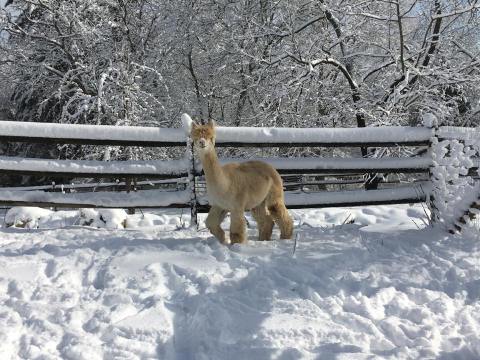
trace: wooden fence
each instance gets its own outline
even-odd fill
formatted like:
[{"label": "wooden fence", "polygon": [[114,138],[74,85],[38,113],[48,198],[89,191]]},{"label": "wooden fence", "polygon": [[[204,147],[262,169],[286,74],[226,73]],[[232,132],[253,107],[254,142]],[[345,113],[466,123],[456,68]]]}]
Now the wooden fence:
[{"label": "wooden fence", "polygon": [[[6,142],[152,147],[182,147],[184,155],[178,159],[147,161],[113,161],[61,160],[11,157],[0,157],[0,173],[36,176],[103,179],[140,179],[142,184],[165,182],[176,185],[168,190],[142,190],[125,192],[99,191],[98,185],[95,192],[79,192],[82,186],[74,187],[75,192],[71,192],[72,186],[62,187],[62,192],[48,191],[56,189],[50,186],[27,188],[0,188],[0,203],[7,206],[130,208],[160,208],[164,207],[191,208],[195,219],[197,211],[207,211],[208,203],[202,189],[202,166],[193,160],[191,146],[185,129],[52,124],[0,121],[0,140]],[[433,133],[432,129],[417,127],[385,127],[321,129],[267,128],[232,128],[218,127],[216,147],[289,148],[307,147],[312,148],[350,147],[389,148],[412,147],[418,155],[405,157],[362,158],[325,157],[259,158],[273,165],[283,176],[290,177],[286,184],[286,203],[289,208],[300,208],[424,202],[429,193],[428,176],[432,162],[427,150]],[[383,174],[409,174],[409,183],[383,182],[378,189],[366,191],[362,189],[338,191],[319,191],[319,187],[326,184],[356,182],[346,177],[359,176],[372,173]],[[222,162],[251,160],[247,159],[221,159]],[[324,180],[327,175],[332,180]],[[115,189],[115,182],[110,185]]]}]

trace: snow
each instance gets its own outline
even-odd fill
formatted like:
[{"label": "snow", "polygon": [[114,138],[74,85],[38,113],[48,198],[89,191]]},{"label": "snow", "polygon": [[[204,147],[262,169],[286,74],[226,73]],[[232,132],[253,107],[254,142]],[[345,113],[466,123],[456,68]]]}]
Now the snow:
[{"label": "snow", "polygon": [[187,136],[189,136],[192,128],[193,121],[189,115],[185,113],[181,115],[182,128],[183,128],[186,135]]},{"label": "snow", "polygon": [[[333,144],[346,143],[372,143],[421,142],[428,143],[433,134],[433,130],[422,127],[412,127],[390,126],[358,128],[272,128],[264,127],[260,128],[256,127],[228,127],[216,126],[216,144],[229,143],[284,143],[288,144],[295,143],[329,143]],[[193,121],[188,114],[182,114],[181,121],[186,134],[190,132]]]},{"label": "snow", "polygon": [[7,212],[5,216],[4,222],[6,226],[10,226],[30,228],[38,228],[40,220],[50,215],[52,211],[45,209],[33,207],[14,207]]},{"label": "snow", "polygon": [[0,202],[44,203],[67,204],[78,204],[87,207],[91,206],[120,208],[137,207],[166,207],[175,204],[188,204],[190,200],[190,191],[170,191],[148,190],[143,190],[138,192],[122,193],[108,192],[86,193],[74,193],[66,194],[53,192],[33,191],[0,191]]},{"label": "snow", "polygon": [[379,143],[388,143],[417,142],[428,143],[433,133],[431,129],[420,127],[384,126],[380,127],[350,128],[283,128],[227,127],[217,127],[216,132],[217,136],[216,143],[219,144],[227,142],[240,143],[319,143],[338,144]]},{"label": "snow", "polygon": [[[43,204],[47,205],[54,204],[58,206],[72,204],[88,207],[120,208],[137,207],[165,207],[176,205],[181,207],[190,206],[192,192],[188,190],[167,191],[151,190],[144,190],[129,193],[111,192],[67,193],[36,191],[17,191],[0,191],[0,203]],[[312,205],[326,205],[340,203],[362,203],[371,202],[376,203],[407,200],[415,202],[423,201],[432,189],[428,182],[419,182],[414,185],[407,185],[394,188],[365,191],[361,190],[307,192],[297,191],[285,192],[285,199],[287,206]],[[207,197],[199,197],[198,202],[203,205],[208,204]]]},{"label": "snow", "polygon": [[103,209],[99,210],[86,208],[88,209],[81,209],[79,212],[79,225],[85,225],[100,228],[104,227],[108,229],[118,229],[126,227],[127,219],[127,214],[125,210],[121,209]]},{"label": "snow", "polygon": [[324,158],[320,157],[302,158],[274,158],[242,159],[238,158],[220,159],[221,164],[233,162],[242,162],[256,160],[267,162],[278,170],[325,170],[350,170],[369,169],[373,170],[392,169],[409,169],[428,170],[432,163],[432,158],[425,156],[420,157],[404,158],[397,157],[377,158]]},{"label": "snow", "polygon": [[[176,175],[180,176],[188,172],[188,159],[170,160],[130,161],[105,161],[83,160],[59,160],[12,157],[0,156],[0,170],[5,171],[39,172],[58,173],[68,173],[83,174],[92,176],[105,174],[126,175],[171,176]],[[375,170],[388,169],[412,169],[427,170],[432,164],[431,158],[425,157],[399,158],[336,158],[288,158],[283,159],[275,158],[241,159],[229,158],[220,159],[222,164],[237,161],[241,162],[255,160],[267,162],[279,170],[326,170],[369,169]],[[197,171],[201,171],[201,163],[198,163]]]},{"label": "snow", "polygon": [[249,216],[249,243],[242,246],[223,247],[205,231],[202,217],[199,231],[172,225],[180,221],[180,214],[171,210],[149,215],[156,220],[153,226],[114,230],[75,226],[34,229],[0,228],[0,351],[2,358],[85,359],[456,359],[479,359],[480,353],[480,242],[473,232],[457,237],[423,225],[425,217],[422,206],[397,205],[354,208],[292,211],[296,223],[297,245],[294,254],[292,241],[279,241],[277,231],[272,242],[254,242],[256,224]]},{"label": "snow", "polygon": [[480,129],[478,128],[461,127],[449,126],[443,126],[438,129],[437,134],[439,138],[444,139],[468,140],[478,140],[480,137]]},{"label": "snow", "polygon": [[30,229],[64,227],[68,225],[81,225],[111,229],[118,229],[127,227],[127,213],[122,209],[99,209],[101,210],[87,208],[74,211],[54,211],[46,209],[34,207],[13,207],[8,210],[5,215],[5,219],[4,223],[6,227],[13,227]]},{"label": "snow", "polygon": [[[30,186],[10,187],[2,187],[1,190],[4,191],[21,191],[44,190],[52,190],[53,187],[56,187],[65,190],[69,189],[74,191],[77,189],[89,189],[93,191],[96,189],[100,189],[106,187],[120,186],[124,186],[127,184],[123,181],[113,182],[105,182],[89,182],[81,183],[59,184],[53,183],[50,185]],[[136,185],[148,185],[152,186],[160,184],[185,184],[187,180],[186,178],[172,178],[174,179],[154,180],[137,181]]]},{"label": "snow", "polygon": [[[356,128],[267,128],[245,127],[224,127],[218,126],[216,130],[217,135],[216,144],[229,142],[240,143],[327,143],[331,144],[350,143],[373,143],[428,142],[432,135],[433,130],[421,127],[405,127],[395,126]],[[191,125],[191,119],[185,113],[182,117],[182,128],[165,128],[126,126],[85,125],[5,121],[0,121],[0,135],[6,137],[23,137],[57,139],[79,139],[102,141],[119,141],[177,143],[186,143],[186,137]]]},{"label": "snow", "polygon": [[[418,182],[413,185],[403,185],[395,188],[372,190],[319,191],[314,192],[304,191],[285,191],[285,202],[288,207],[304,207],[313,206],[311,207],[322,206],[327,207],[339,204],[348,204],[352,206],[356,204],[368,203],[377,204],[389,202],[423,202],[431,191],[431,185],[427,182]],[[209,204],[207,197],[199,197],[198,202],[203,205]]]},{"label": "snow", "polygon": [[382,202],[389,201],[414,200],[417,202],[423,201],[431,192],[431,185],[427,182],[420,182],[412,186],[410,185],[388,189],[368,190],[329,191],[325,192],[302,192],[298,193],[292,192],[285,192],[285,202],[288,206],[305,205],[303,206],[323,204],[322,205],[345,203],[343,204],[353,203]]},{"label": "snow", "polygon": [[163,175],[173,175],[186,174],[188,165],[186,159],[174,160],[132,161],[108,161],[80,160],[63,160],[43,159],[12,157],[0,156],[0,169],[4,171],[50,172],[69,173],[80,173],[96,175],[107,174],[116,174],[120,175],[124,174]]},{"label": "snow", "polygon": [[428,128],[433,128],[438,126],[438,119],[434,114],[430,113],[424,113],[422,117],[422,125]]},{"label": "snow", "polygon": [[[478,173],[478,159],[477,155],[480,150],[480,136],[470,137],[468,133],[461,137],[459,132],[454,139],[444,139],[440,141],[436,138],[432,139],[432,146],[431,151],[433,163],[431,180],[433,189],[432,193],[434,201],[434,215],[438,222],[442,223],[445,228],[451,231],[455,228],[463,226],[457,222],[465,215],[467,215],[472,203],[478,200],[480,192],[480,182],[475,179],[475,176],[468,176],[471,172],[471,170],[476,168]],[[463,142],[456,139],[458,138],[463,138]]]},{"label": "snow", "polygon": [[128,126],[94,125],[86,125],[47,123],[24,122],[12,121],[0,121],[0,135],[7,137],[27,137],[38,138],[61,139],[84,139],[97,140],[120,141],[149,142],[164,142],[168,143],[185,142],[185,135],[183,129],[150,127]]}]

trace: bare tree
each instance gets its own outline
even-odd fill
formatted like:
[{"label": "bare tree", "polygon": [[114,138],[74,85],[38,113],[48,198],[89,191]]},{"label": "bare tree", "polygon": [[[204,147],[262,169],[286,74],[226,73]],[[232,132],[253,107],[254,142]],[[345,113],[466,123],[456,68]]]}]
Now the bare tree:
[{"label": "bare tree", "polygon": [[315,2],[250,0],[181,0],[177,1],[127,0],[17,0],[10,5],[16,10],[2,12],[2,36],[9,39],[1,48],[5,81],[12,85],[16,119],[24,120],[112,124],[175,125],[182,110],[202,118],[213,117],[222,124],[276,126],[366,126],[386,124],[418,124],[424,111],[435,112],[446,122],[453,124],[478,124],[479,112],[479,1],[449,0],[365,0],[320,0]]}]

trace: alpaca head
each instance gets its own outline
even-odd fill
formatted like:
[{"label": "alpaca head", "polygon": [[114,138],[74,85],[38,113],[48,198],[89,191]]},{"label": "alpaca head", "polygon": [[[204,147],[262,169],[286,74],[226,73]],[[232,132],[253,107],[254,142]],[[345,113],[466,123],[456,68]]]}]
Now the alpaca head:
[{"label": "alpaca head", "polygon": [[214,149],[215,143],[215,123],[213,120],[209,120],[209,122],[205,125],[200,125],[194,122],[192,125],[191,133],[192,141],[193,139],[195,149],[201,154],[206,153]]}]

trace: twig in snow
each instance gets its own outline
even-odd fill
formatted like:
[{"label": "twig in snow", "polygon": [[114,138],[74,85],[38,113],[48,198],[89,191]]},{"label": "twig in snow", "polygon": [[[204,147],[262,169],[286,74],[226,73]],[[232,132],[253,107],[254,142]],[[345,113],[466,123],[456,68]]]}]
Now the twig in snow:
[{"label": "twig in snow", "polygon": [[420,226],[412,219],[410,220],[414,223],[418,230],[421,230]]},{"label": "twig in snow", "polygon": [[297,246],[297,242],[298,242],[300,236],[300,232],[297,232],[300,231],[302,226],[303,226],[303,217],[300,217],[299,224],[297,226],[299,230],[297,231],[295,237],[294,241],[294,245],[293,249],[292,256],[294,256],[296,251]]},{"label": "twig in snow", "polygon": [[[426,220],[422,218],[420,220],[424,223],[425,227],[433,226],[433,214],[429,215],[425,206],[424,203],[420,203],[423,211],[427,220]],[[423,196],[425,196],[425,200],[427,198],[424,190],[421,184],[419,186],[415,186],[414,189],[417,195],[418,200],[419,199]]]},{"label": "twig in snow", "polygon": [[292,256],[294,256],[296,251],[298,239],[300,235],[300,233],[297,233],[294,240],[294,245],[293,249]]},{"label": "twig in snow", "polygon": [[[341,226],[345,225],[352,215],[350,212],[347,217],[345,219],[341,225]],[[353,219],[349,222],[348,223],[350,224],[354,222],[354,219]]]}]

